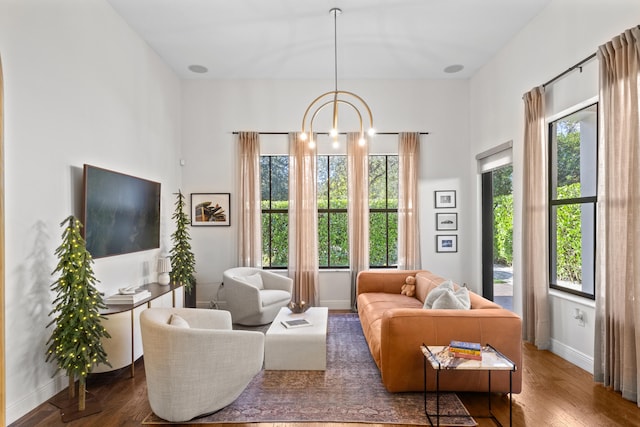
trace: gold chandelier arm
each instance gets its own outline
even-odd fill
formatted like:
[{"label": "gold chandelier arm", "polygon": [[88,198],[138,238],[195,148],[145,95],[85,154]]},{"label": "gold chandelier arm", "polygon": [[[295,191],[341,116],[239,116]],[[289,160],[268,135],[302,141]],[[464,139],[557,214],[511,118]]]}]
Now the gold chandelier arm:
[{"label": "gold chandelier arm", "polygon": [[[323,98],[327,96],[332,95],[336,92],[334,91],[330,91],[320,95],[317,97],[310,103],[305,112],[302,121],[302,131],[304,134],[305,130],[305,126],[307,121],[307,117],[310,111],[315,104]],[[319,109],[320,109],[326,105],[327,104],[323,104]],[[332,101],[327,102],[330,103],[334,101]],[[316,110],[316,114],[317,112],[319,110]]]},{"label": "gold chandelier arm", "polygon": [[334,102],[341,103],[351,106],[358,116],[360,127],[361,136],[365,134],[364,133],[362,115],[356,106],[352,103],[348,101],[340,99],[335,100],[337,101],[332,100],[328,101],[321,105],[316,109],[311,117],[310,122],[310,133],[314,132],[313,131],[313,123],[315,118],[320,111],[325,107],[334,103]]},{"label": "gold chandelier arm", "polygon": [[337,91],[340,93],[344,94],[349,95],[359,100],[364,108],[365,108],[369,116],[370,128],[374,128],[373,122],[373,118],[372,113],[368,105],[363,98],[352,92],[346,91]]},{"label": "gold chandelier arm", "polygon": [[[307,120],[309,113],[316,103],[320,101],[323,98],[332,95],[334,95],[333,99],[325,102],[316,109],[312,115],[311,122],[322,109],[328,105],[336,103],[342,103],[350,105],[358,114],[360,120],[361,132],[363,128],[363,124],[362,115],[357,107],[354,103],[341,99],[337,98],[338,94],[342,94],[354,97],[360,102],[367,112],[370,124],[370,128],[373,128],[373,119],[371,110],[363,98],[351,92],[345,91],[330,91],[319,96],[312,101],[307,108],[304,114],[302,124],[302,132],[305,133]],[[335,117],[337,109],[334,109],[334,129],[337,128],[337,117]]]}]

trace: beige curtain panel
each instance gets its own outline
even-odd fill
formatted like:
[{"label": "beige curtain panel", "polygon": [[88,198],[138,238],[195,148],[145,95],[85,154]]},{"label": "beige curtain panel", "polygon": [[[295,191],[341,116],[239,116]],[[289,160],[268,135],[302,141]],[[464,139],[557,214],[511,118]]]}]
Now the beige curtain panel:
[{"label": "beige curtain panel", "polygon": [[420,134],[416,132],[400,132],[399,137],[398,155],[399,167],[398,226],[398,268],[406,270],[416,270],[421,268],[418,189],[419,179],[420,145]]},{"label": "beige curtain panel", "polygon": [[318,295],[318,239],[316,186],[317,174],[316,149],[309,148],[308,144],[300,141],[297,133],[289,133],[289,140],[289,275],[294,281],[293,300],[297,302],[304,301],[313,306],[317,306],[319,302]]},{"label": "beige curtain panel", "polygon": [[596,321],[594,369],[594,379],[621,392],[624,398],[638,402],[638,387],[640,376],[640,123],[638,82],[640,78],[640,27],[634,27],[599,48],[597,54],[600,65],[600,103],[601,107],[598,167],[598,220],[597,231],[598,251],[596,255]]},{"label": "beige curtain panel", "polygon": [[368,144],[359,145],[360,133],[347,133],[347,138],[348,210],[349,250],[351,283],[351,307],[356,308],[356,281],[358,272],[369,268],[369,232],[368,165]]},{"label": "beige curtain panel", "polygon": [[260,191],[260,172],[259,168],[260,150],[259,132],[238,132],[239,152],[239,195],[238,199],[239,225],[238,262],[239,266],[252,267],[258,267],[262,265],[261,220]]},{"label": "beige curtain panel", "polygon": [[545,124],[544,89],[539,86],[524,95],[525,113],[523,186],[523,234],[522,238],[523,274],[523,338],[541,349],[548,349],[550,345],[550,321],[548,297],[548,234],[547,161],[548,157]]}]

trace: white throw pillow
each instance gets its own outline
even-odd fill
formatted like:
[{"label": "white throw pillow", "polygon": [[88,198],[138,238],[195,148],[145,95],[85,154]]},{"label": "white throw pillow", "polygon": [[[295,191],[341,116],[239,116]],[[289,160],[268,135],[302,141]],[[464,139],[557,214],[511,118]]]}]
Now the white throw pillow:
[{"label": "white throw pillow", "polygon": [[170,318],[168,323],[170,325],[182,328],[190,328],[190,326],[186,320],[180,316],[175,314],[172,314]]},{"label": "white throw pillow", "polygon": [[468,290],[466,287],[461,287],[456,291],[454,286],[451,280],[447,280],[431,291],[425,299],[424,306],[425,309],[460,309],[465,310],[470,309],[471,305]]},{"label": "white throw pillow", "polygon": [[241,279],[243,279],[250,284],[257,288],[261,290],[264,289],[262,278],[259,272],[254,274],[246,276],[242,276]]}]

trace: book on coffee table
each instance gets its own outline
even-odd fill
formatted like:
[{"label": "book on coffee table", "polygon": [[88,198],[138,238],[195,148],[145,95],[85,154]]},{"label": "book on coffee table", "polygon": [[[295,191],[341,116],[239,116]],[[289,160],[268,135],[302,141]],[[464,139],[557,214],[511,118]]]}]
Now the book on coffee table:
[{"label": "book on coffee table", "polygon": [[281,321],[281,323],[284,327],[289,329],[292,328],[296,328],[300,327],[311,326],[311,324],[308,320],[304,319],[293,319],[291,320],[285,320]]}]

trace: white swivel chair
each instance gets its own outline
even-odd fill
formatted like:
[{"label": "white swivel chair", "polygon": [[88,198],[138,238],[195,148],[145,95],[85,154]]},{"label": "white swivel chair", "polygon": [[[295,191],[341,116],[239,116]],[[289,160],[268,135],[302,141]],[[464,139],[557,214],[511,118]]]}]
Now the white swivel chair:
[{"label": "white swivel chair", "polygon": [[187,308],[148,308],[141,313],[140,318],[148,396],[151,408],[156,415],[168,421],[183,422],[198,416],[214,412],[232,403],[243,391],[256,374],[262,369],[264,350],[264,334],[260,332],[233,330],[229,311]]},{"label": "white swivel chair", "polygon": [[245,325],[264,325],[272,322],[281,308],[287,305],[291,300],[293,280],[285,276],[258,268],[250,267],[237,267],[226,270],[223,274],[224,292],[227,308],[231,312],[233,323]]}]

